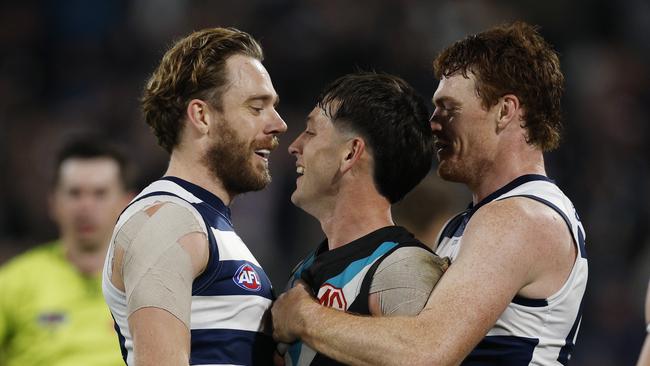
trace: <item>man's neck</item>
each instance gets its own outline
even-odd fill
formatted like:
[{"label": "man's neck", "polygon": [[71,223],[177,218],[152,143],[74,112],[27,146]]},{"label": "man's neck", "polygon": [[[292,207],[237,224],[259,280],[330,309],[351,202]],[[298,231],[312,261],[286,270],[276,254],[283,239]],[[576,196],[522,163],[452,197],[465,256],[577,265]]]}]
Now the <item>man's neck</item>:
[{"label": "man's neck", "polygon": [[106,246],[101,246],[91,249],[83,249],[75,245],[70,241],[64,238],[62,239],[65,258],[81,273],[87,276],[94,276],[101,272],[104,264],[105,257],[107,250]]},{"label": "man's neck", "polygon": [[188,159],[175,152],[171,156],[167,171],[165,172],[165,176],[172,176],[177,177],[197,185],[205,189],[221,199],[226,206],[229,206],[234,196],[228,193],[219,179],[209,172],[207,168],[198,162],[188,161]]},{"label": "man's neck", "polygon": [[546,175],[543,156],[541,152],[535,151],[528,151],[521,154],[510,154],[497,159],[493,166],[486,170],[485,174],[477,178],[475,184],[468,184],[473,196],[473,203],[477,204],[489,195],[504,186],[518,177],[525,175],[532,174]]},{"label": "man's neck", "polygon": [[318,217],[324,232],[328,240],[328,245],[330,250],[340,247],[364,236],[383,227],[394,225],[391,214],[391,207],[386,199],[378,195],[367,195],[359,192],[355,195],[349,195],[347,199],[344,195],[339,195],[335,204],[330,212],[325,212]]}]

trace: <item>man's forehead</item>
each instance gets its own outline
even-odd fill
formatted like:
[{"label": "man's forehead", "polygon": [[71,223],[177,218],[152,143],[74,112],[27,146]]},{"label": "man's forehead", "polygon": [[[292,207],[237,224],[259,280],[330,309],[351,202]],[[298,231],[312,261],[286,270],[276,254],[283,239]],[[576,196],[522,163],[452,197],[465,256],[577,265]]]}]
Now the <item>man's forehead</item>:
[{"label": "man's forehead", "polygon": [[459,93],[471,92],[475,92],[475,77],[473,73],[468,72],[467,77],[459,73],[454,74],[448,77],[444,76],[442,77],[434,94],[433,99],[434,104],[441,103],[448,101],[454,101],[458,98],[453,97],[459,95]]},{"label": "man's forehead", "polygon": [[268,72],[259,60],[252,57],[241,55],[234,55],[227,59],[226,65],[228,76],[228,89],[235,88],[246,95],[247,98],[253,97],[257,99],[271,98],[275,101],[278,97],[273,87],[270,76]]},{"label": "man's forehead", "polygon": [[327,113],[325,109],[318,105],[312,109],[307,118],[307,124],[321,123],[330,120],[330,118]]},{"label": "man's forehead", "polygon": [[88,181],[92,181],[98,179],[105,179],[113,176],[117,176],[120,168],[118,163],[114,160],[108,157],[84,158],[76,158],[72,157],[63,161],[59,169],[60,180],[63,181],[72,180],[77,181],[81,180]]}]

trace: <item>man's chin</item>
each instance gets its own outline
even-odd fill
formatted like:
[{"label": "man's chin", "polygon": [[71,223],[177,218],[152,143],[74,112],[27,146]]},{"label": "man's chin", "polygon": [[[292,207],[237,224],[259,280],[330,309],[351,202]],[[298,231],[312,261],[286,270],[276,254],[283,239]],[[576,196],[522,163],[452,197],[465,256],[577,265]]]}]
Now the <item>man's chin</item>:
[{"label": "man's chin", "polygon": [[298,207],[299,207],[299,198],[297,190],[294,190],[294,191],[291,196],[290,199],[292,203],[293,204]]},{"label": "man's chin", "polygon": [[447,161],[444,160],[439,163],[437,170],[438,176],[442,179],[446,181],[455,182],[460,182],[461,178],[456,169]]},{"label": "man's chin", "polygon": [[102,239],[100,241],[97,237],[79,236],[76,241],[76,248],[82,251],[89,252],[96,251],[96,250],[104,248],[104,246],[108,244],[108,240],[105,244]]}]

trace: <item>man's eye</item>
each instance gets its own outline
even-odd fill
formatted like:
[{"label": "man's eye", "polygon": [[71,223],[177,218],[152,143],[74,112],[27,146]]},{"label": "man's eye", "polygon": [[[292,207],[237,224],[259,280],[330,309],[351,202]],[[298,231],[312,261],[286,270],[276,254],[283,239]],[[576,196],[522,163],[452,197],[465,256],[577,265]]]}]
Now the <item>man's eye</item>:
[{"label": "man's eye", "polygon": [[261,107],[250,106],[251,109],[256,112],[259,113],[265,108]]},{"label": "man's eye", "polygon": [[305,133],[306,135],[313,136],[315,135],[315,132],[308,130],[306,130]]}]

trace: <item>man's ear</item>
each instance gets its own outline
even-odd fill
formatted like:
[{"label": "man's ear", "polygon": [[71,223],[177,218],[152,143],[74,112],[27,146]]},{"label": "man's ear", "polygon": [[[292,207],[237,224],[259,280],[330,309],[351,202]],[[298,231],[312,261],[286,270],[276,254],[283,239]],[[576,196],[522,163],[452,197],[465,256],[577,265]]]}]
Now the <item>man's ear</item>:
[{"label": "man's ear", "polygon": [[345,143],[342,158],[340,169],[341,173],[344,173],[352,169],[352,168],[361,158],[365,150],[365,144],[364,140],[358,137],[354,137]]},{"label": "man's ear", "polygon": [[213,111],[210,107],[205,101],[198,99],[192,99],[188,104],[186,111],[187,121],[189,129],[201,135],[209,133],[210,119],[215,117]]},{"label": "man's ear", "polygon": [[517,96],[513,94],[507,94],[500,98],[499,103],[499,108],[497,116],[497,133],[503,130],[512,122],[518,123],[520,118],[521,112],[521,107],[520,102]]}]

